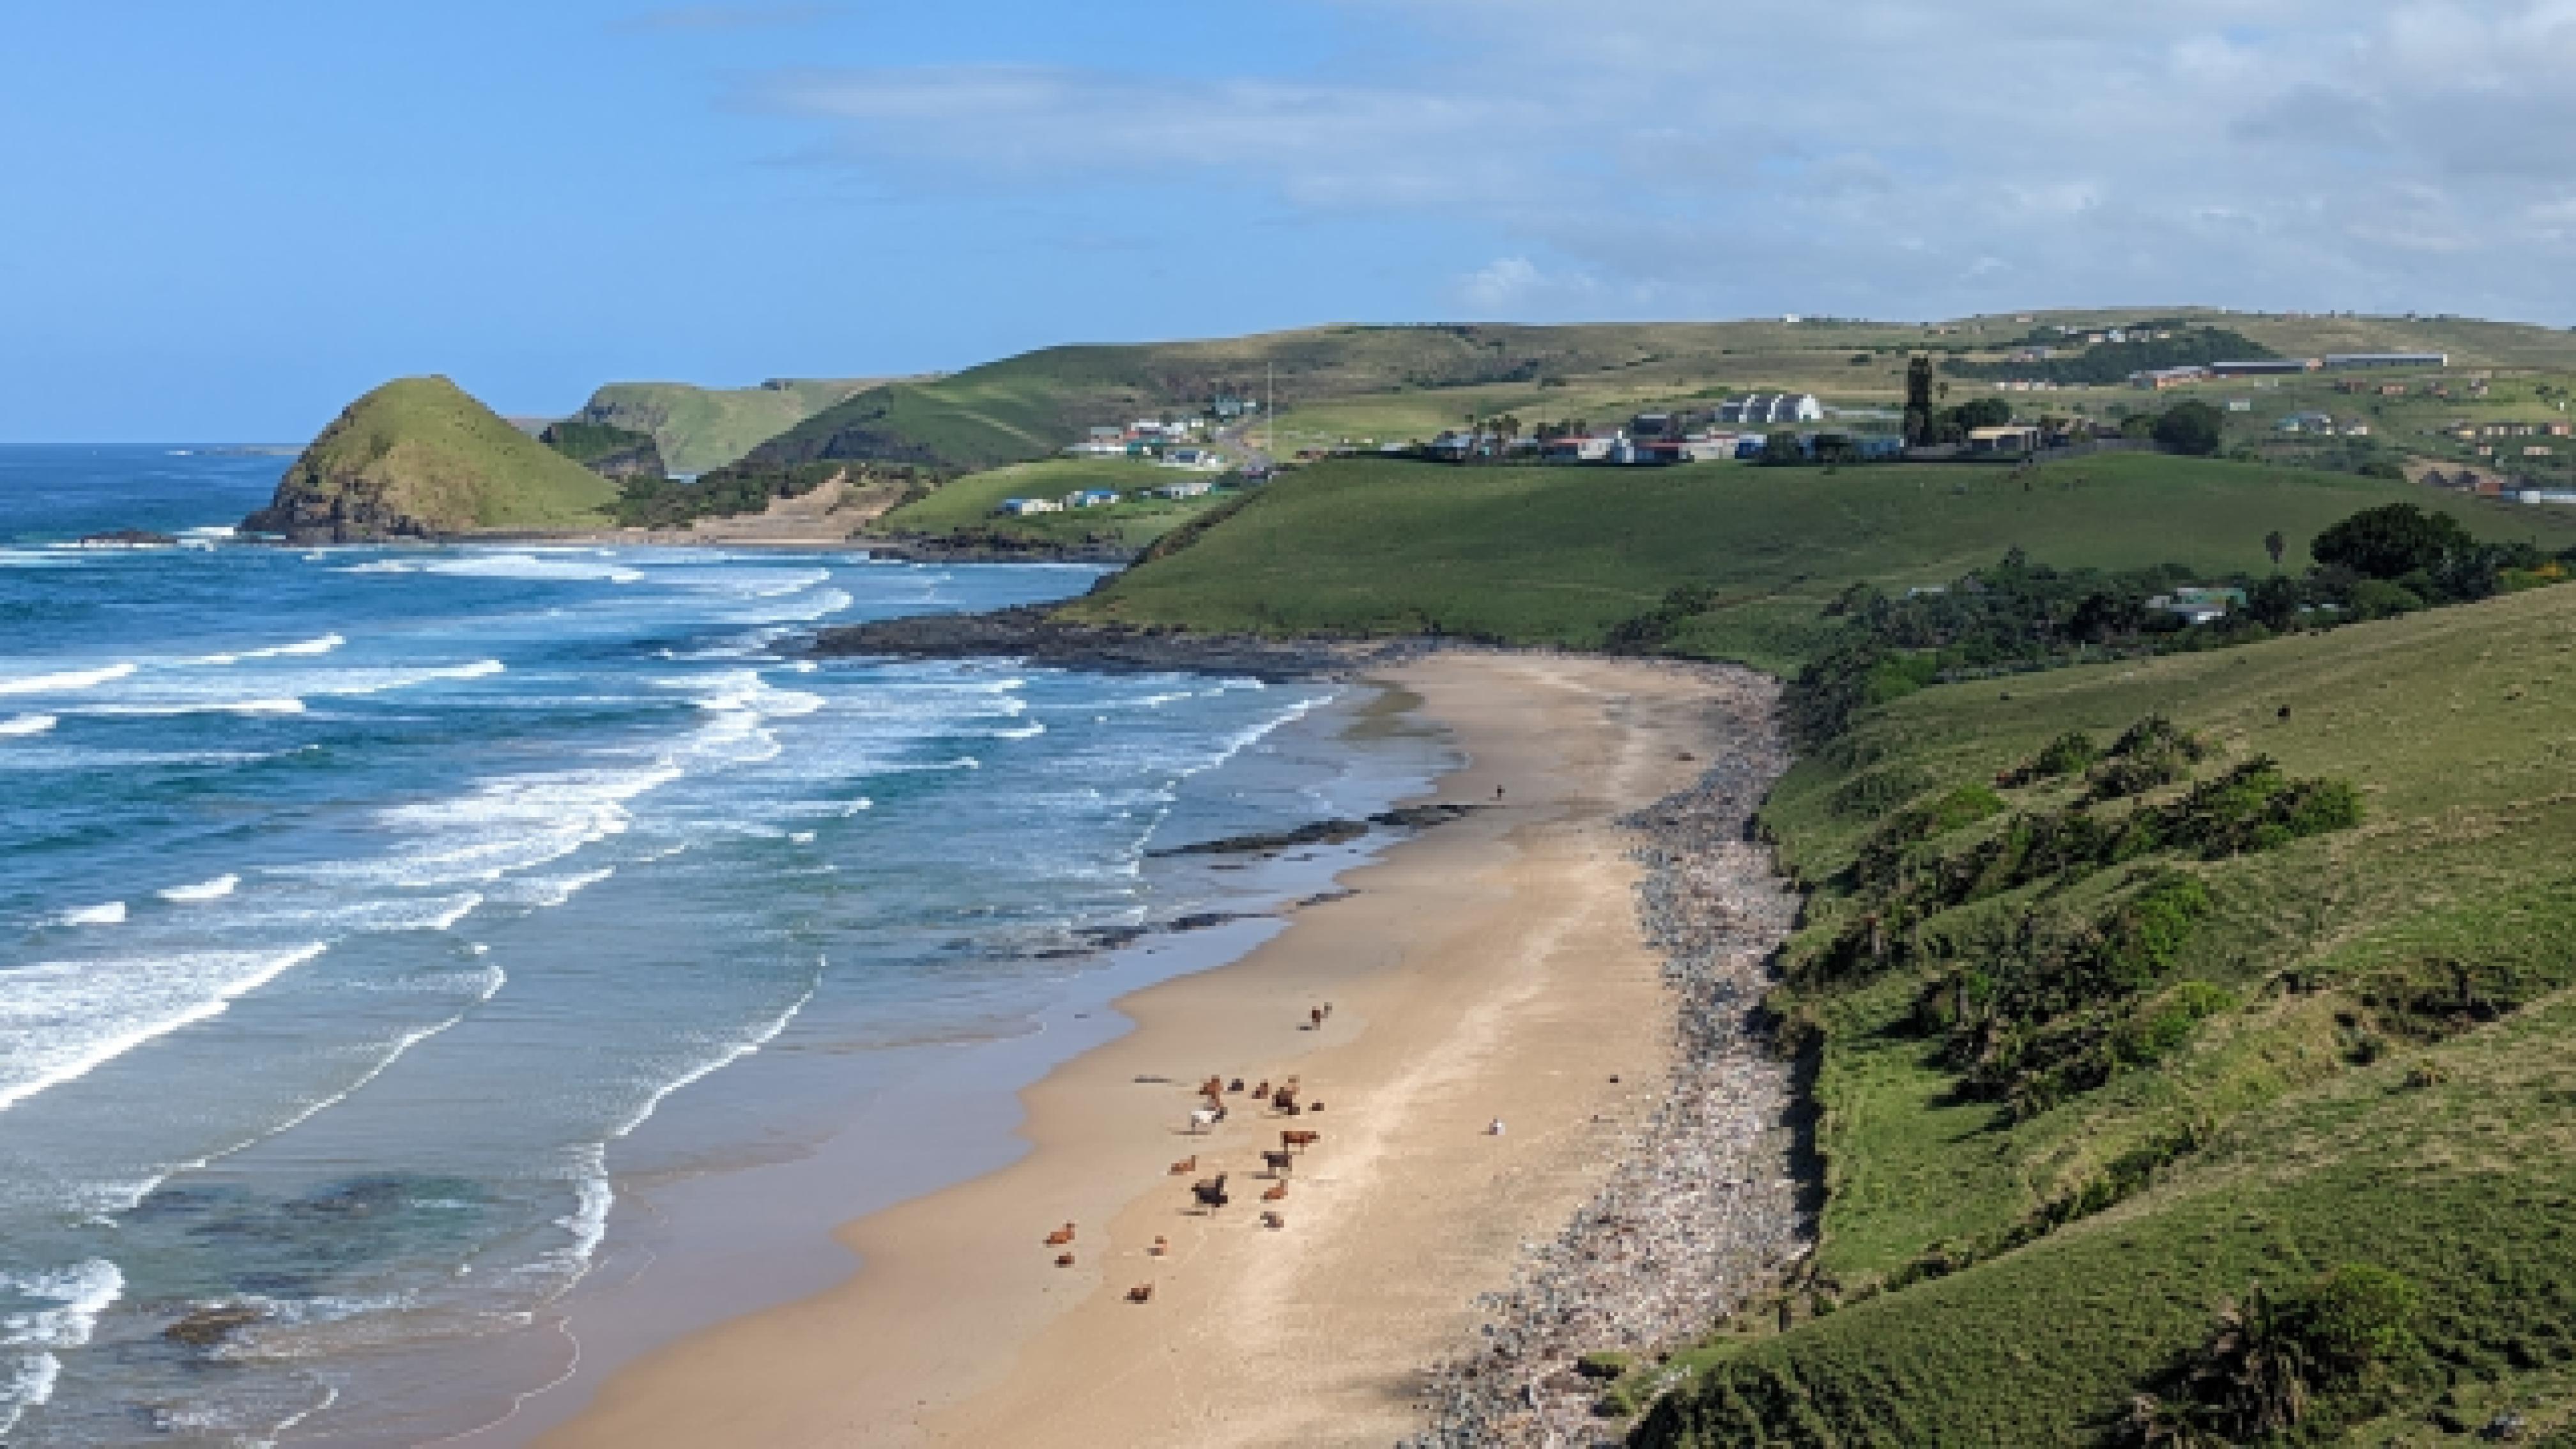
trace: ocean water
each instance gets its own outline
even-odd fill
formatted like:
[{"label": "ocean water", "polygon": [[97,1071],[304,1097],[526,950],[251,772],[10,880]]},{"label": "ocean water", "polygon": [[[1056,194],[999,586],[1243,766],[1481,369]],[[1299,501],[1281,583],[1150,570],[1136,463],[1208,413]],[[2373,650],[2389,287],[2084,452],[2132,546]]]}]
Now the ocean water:
[{"label": "ocean water", "polygon": [[[733,1150],[759,1102],[656,1136],[651,1125],[766,1055],[823,1064],[798,1080],[887,1076],[911,1053],[1022,1032],[1111,946],[1135,931],[1261,903],[1276,882],[1153,855],[1167,845],[1378,807],[1430,768],[1430,744],[1349,745],[1316,722],[1350,706],[1327,687],[1175,675],[1090,675],[1012,663],[813,662],[793,647],[815,625],[1047,600],[1090,587],[1089,568],[900,566],[854,555],[647,548],[293,549],[229,543],[223,526],[264,500],[285,460],[180,449],[0,448],[0,1174],[0,1438],[13,1445],[276,1441],[313,1433],[381,1443],[427,1436],[461,1387],[404,1367],[539,1325],[599,1261],[624,1174],[688,1172]],[[130,525],[182,534],[182,548],[105,551],[68,546],[82,532]]]}]

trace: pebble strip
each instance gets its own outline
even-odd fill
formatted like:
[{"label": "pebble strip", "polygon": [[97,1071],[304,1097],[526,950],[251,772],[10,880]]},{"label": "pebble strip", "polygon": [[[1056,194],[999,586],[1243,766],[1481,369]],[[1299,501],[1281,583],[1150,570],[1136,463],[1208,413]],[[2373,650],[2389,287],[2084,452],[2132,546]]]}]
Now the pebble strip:
[{"label": "pebble strip", "polygon": [[1636,1373],[1652,1373],[1655,1353],[1686,1345],[1756,1295],[1774,1288],[1812,1243],[1791,1171],[1791,1069],[1768,1049],[1755,1020],[1774,954],[1795,924],[1799,901],[1773,870],[1768,850],[1747,840],[1751,818],[1790,760],[1775,718],[1778,685],[1747,670],[1712,669],[1712,707],[1729,722],[1732,743],[1696,785],[1622,821],[1642,834],[1640,911],[1647,938],[1666,954],[1665,974],[1676,1000],[1677,1059],[1667,1095],[1639,1130],[1613,1147],[1620,1157],[1606,1185],[1555,1241],[1536,1246],[1511,1288],[1481,1301],[1488,1314],[1477,1346],[1431,1371],[1425,1403],[1429,1424],[1405,1449],[1489,1449],[1493,1446],[1609,1446],[1622,1442],[1622,1425],[1594,1414],[1602,1386],[1574,1372],[1582,1354],[1613,1349],[1637,1356]]}]

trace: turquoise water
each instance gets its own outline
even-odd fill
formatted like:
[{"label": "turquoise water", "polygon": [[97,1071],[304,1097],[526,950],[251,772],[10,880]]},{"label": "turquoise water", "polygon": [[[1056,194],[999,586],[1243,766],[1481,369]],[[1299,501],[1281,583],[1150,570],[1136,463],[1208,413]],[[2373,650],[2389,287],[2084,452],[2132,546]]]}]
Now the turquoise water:
[{"label": "turquoise water", "polygon": [[[1178,675],[1093,675],[994,663],[809,662],[791,645],[817,624],[1047,600],[1090,587],[1091,569],[922,567],[839,556],[639,548],[287,549],[220,542],[221,526],[263,501],[284,460],[155,449],[0,449],[0,1041],[0,1430],[12,1444],[262,1441],[311,1423],[434,1422],[438,1390],[415,1380],[405,1402],[353,1407],[344,1393],[393,1398],[404,1354],[514,1332],[565,1296],[597,1259],[629,1145],[665,1104],[764,1052],[830,1053],[864,1076],[873,1054],[1018,1030],[1119,931],[1210,910],[1246,883],[1148,860],[1151,848],[1372,806],[1402,772],[1354,773],[1329,749],[1277,750],[1280,728],[1330,703],[1329,689]],[[181,548],[110,551],[65,546],[84,531],[125,526],[195,532]],[[241,1323],[192,1343],[167,1330],[215,1308]],[[659,1143],[657,1168],[721,1142]]]}]

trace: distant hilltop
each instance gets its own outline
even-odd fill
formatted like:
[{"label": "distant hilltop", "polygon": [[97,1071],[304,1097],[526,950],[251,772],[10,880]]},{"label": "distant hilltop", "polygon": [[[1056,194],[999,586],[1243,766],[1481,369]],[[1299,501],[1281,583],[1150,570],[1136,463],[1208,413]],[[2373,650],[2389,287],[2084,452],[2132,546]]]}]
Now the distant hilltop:
[{"label": "distant hilltop", "polygon": [[[1825,415],[1890,432],[1905,404],[1910,360],[1928,354],[1948,393],[2060,393],[2046,407],[2111,429],[2138,406],[2132,390],[2240,382],[2248,391],[2227,406],[2249,411],[2255,388],[2293,388],[2313,371],[2425,368],[2524,375],[2563,414],[2560,374],[2576,374],[2576,331],[2469,319],[2127,308],[2006,313],[1929,323],[1798,317],[1712,323],[1343,325],[1226,339],[1051,347],[936,377],[777,380],[729,390],[670,383],[608,383],[573,416],[518,430],[442,379],[408,379],[363,398],[309,449],[256,523],[298,537],[422,536],[498,528],[660,526],[760,510],[828,486],[909,493],[965,476],[1056,458],[1136,419],[1214,418],[1213,448],[1258,473],[1278,461],[1417,443],[1458,425],[1546,425],[1583,434],[1589,421],[1714,408],[1751,393],[1817,398]],[[2555,444],[2531,442],[2513,466],[2548,483],[2566,473]],[[2418,450],[2434,462],[2499,461],[2493,444]],[[2381,420],[2420,436],[2464,422],[2447,415]],[[2280,393],[2284,409],[2315,405],[2306,394]]]},{"label": "distant hilltop", "polygon": [[451,536],[489,530],[573,528],[605,524],[617,485],[520,431],[441,375],[389,381],[352,404],[309,445],[284,475],[269,506],[243,520],[244,530],[281,535],[297,543],[343,543]]}]

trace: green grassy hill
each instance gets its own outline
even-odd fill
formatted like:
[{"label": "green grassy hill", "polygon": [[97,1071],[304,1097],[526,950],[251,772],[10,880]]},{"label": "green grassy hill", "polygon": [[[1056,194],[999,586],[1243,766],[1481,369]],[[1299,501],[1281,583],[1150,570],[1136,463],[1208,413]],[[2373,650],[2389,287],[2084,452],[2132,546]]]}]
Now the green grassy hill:
[{"label": "green grassy hill", "polygon": [[2321,528],[2365,507],[2405,497],[2451,513],[2488,538],[2532,538],[2551,549],[2576,542],[2576,521],[2559,510],[2467,501],[2372,479],[2149,455],[2111,455],[2039,469],[2025,481],[1996,468],[1931,465],[1874,466],[1826,472],[1716,464],[1666,469],[1472,468],[1368,459],[1326,463],[1282,477],[1189,547],[1138,567],[1072,607],[1077,617],[1244,632],[1446,633],[1591,648],[1681,584],[1714,586],[1716,606],[1688,620],[1670,642],[1671,652],[1792,668],[1817,639],[1823,605],[1855,581],[1897,587],[1946,583],[2018,546],[2052,567],[2134,568],[2173,562],[2218,574],[2269,571],[2262,540],[2277,529],[2298,549]]},{"label": "green grassy hill", "polygon": [[[1564,398],[1571,407],[1608,392],[1649,398],[1669,389],[1706,390],[1732,377],[1781,387],[1817,377],[1890,394],[1901,385],[1901,347],[1920,333],[1912,326],[1810,327],[1769,323],[1540,326],[1338,327],[1225,340],[1048,349],[927,382],[894,384],[852,397],[761,448],[759,457],[790,463],[829,457],[874,458],[971,471],[1040,458],[1080,438],[1085,427],[1202,406],[1220,389],[1260,397],[1274,382],[1283,412],[1341,400],[1395,396],[1432,399],[1427,415],[1449,423],[1497,399]],[[1886,348],[1863,369],[1849,365],[1853,348]]]},{"label": "green grassy hill", "polygon": [[[873,459],[965,472],[1042,458],[1079,438],[1084,427],[1202,406],[1219,389],[1259,395],[1276,380],[1282,451],[1360,438],[1404,439],[1427,435],[1473,414],[1515,412],[1527,420],[1619,422],[1635,410],[1703,402],[1750,388],[1813,390],[1832,404],[1875,408],[1901,402],[1905,356],[1919,348],[1965,357],[1993,357],[2037,327],[2158,320],[2228,329],[2281,354],[2430,349],[2453,353],[2455,367],[2576,368],[2576,332],[2452,319],[2290,318],[2186,308],[2145,308],[2096,313],[2030,313],[1929,324],[1809,320],[1528,327],[1491,325],[1326,328],[1225,340],[1052,348],[935,379],[872,387],[799,423],[754,454],[764,467],[828,459]],[[2127,388],[2093,390],[2084,408],[2103,413],[2138,401]],[[2046,409],[2068,411],[2078,400],[2051,394]]]},{"label": "green grassy hill", "polygon": [[[1197,476],[1141,461],[1118,459],[1060,459],[996,469],[952,481],[879,519],[880,530],[903,535],[927,535],[963,542],[984,538],[1002,538],[1048,545],[1099,543],[1140,551],[1186,522],[1225,501],[1227,494],[1184,500],[1160,500],[1135,495]],[[1071,512],[1023,517],[998,517],[993,510],[1005,499],[1015,497],[1058,498],[1078,490],[1116,491],[1127,496],[1121,503]]]},{"label": "green grassy hill", "polygon": [[[1635,1438],[1646,1446],[2255,1442],[2242,1427],[2188,1440],[2130,1437],[2131,1396],[2153,1391],[2175,1419],[2189,1369],[2212,1365],[2213,1308],[2262,1286],[2281,1310],[2270,1345],[2300,1363],[2312,1409],[2292,1442],[2467,1443],[2499,1413],[2524,1415],[2528,1442],[2567,1443],[2576,1412],[2576,837],[2566,764],[2576,745],[2576,589],[2550,588],[2408,618],[2229,650],[1931,689],[1884,708],[1791,772],[1763,817],[1787,865],[1816,888],[1773,1005],[1810,1052],[1826,1186],[1821,1247],[1783,1333],[1770,1313],[1680,1361],[1688,1377]],[[2102,745],[2148,715],[2163,715],[2213,748],[2190,772],[2208,783],[2263,755],[2289,780],[2349,781],[2363,804],[2358,827],[2239,835],[2243,855],[2184,832],[2070,849],[2072,813],[2119,825],[2134,810],[2268,810],[2248,784],[2193,797],[2180,782],[2085,806],[2084,774],[1998,781],[2071,730]],[[2336,1289],[2376,1271],[2399,1274],[2416,1305],[2384,1314],[2375,1365],[2342,1360],[2329,1340]],[[2075,997],[2087,962],[2135,967],[2104,993],[1980,1040],[1957,1009],[2040,979]],[[2000,1098],[1977,1074],[2064,1059],[2094,1064],[2035,1096]],[[2028,923],[2076,923],[2062,939]],[[1893,816],[1909,798],[1940,808]]]},{"label": "green grassy hill", "polygon": [[811,380],[782,379],[747,388],[715,389],[672,383],[618,383],[601,387],[570,421],[600,425],[652,435],[669,470],[685,474],[701,474],[738,460],[762,443],[859,391],[878,385],[877,379]]},{"label": "green grassy hill", "polygon": [[270,507],[246,519],[244,527],[307,541],[347,542],[378,538],[440,536],[484,530],[552,529],[600,525],[617,486],[510,425],[443,376],[390,381],[351,405],[309,446],[282,478]]}]

